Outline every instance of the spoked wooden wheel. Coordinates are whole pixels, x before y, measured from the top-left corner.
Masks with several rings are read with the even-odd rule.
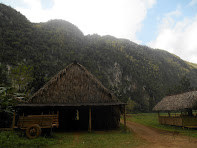
[[[35,124],[33,125],[29,125],[31,126],[27,127],[26,132],[26,136],[31,139],[33,139],[39,137],[41,134],[41,129],[39,125]]]

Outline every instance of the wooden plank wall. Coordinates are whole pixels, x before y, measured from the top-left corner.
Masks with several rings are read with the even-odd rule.
[[[20,116],[19,118],[18,127],[23,128],[27,128],[29,126],[34,124],[38,124],[41,128],[51,128],[51,126],[56,124],[58,126],[59,124],[58,119],[58,115],[30,115],[28,116]]]
[[[160,124],[169,125],[184,126],[184,127],[187,126],[197,126],[197,117],[193,116],[195,117],[184,116],[180,117],[182,116],[178,117],[174,117],[170,116],[172,117],[166,116],[159,116],[158,119]]]

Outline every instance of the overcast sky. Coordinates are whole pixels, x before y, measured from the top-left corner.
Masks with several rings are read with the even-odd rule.
[[[52,19],[61,19],[66,20],[76,25],[85,35],[89,34],[110,35],[120,38],[125,38],[137,43],[155,48],[163,49],[177,55],[183,59],[197,64],[197,0],[0,0],[3,4],[9,5],[19,11],[24,15],[32,22],[45,22]]]

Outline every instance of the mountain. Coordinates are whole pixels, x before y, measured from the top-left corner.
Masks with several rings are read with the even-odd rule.
[[[188,87],[197,87],[197,65],[184,61],[177,56],[163,50],[150,48],[150,47],[139,45],[131,41],[124,39],[119,39],[111,36],[87,35],[86,37],[78,27],[64,20],[53,20],[43,23],[32,23],[23,15],[12,8],[3,4],[0,4],[0,77],[1,75],[0,82],[1,86],[6,86],[11,85],[18,88],[20,92],[29,90],[32,94],[45,84],[49,79],[61,70],[74,61],[77,61],[89,70],[95,76],[120,99],[124,102],[131,100],[135,110],[140,111],[147,111],[152,109],[152,107],[166,95],[176,92],[176,88],[181,88],[178,86],[187,86],[184,84],[188,84]]]

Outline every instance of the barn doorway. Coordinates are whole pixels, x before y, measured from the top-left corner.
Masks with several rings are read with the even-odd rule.
[[[88,130],[88,123],[89,117],[88,112],[88,108],[82,107],[84,108],[72,107],[64,107],[59,110],[59,129],[62,130],[67,131],[84,130]]]
[[[59,129],[64,131],[68,131],[83,130],[87,131],[89,126],[89,107],[87,106],[83,106],[85,107],[65,107],[59,108]],[[119,127],[120,117],[120,111],[119,107],[115,106],[93,106],[91,110],[91,119],[92,129],[95,130],[101,130],[114,129]]]

